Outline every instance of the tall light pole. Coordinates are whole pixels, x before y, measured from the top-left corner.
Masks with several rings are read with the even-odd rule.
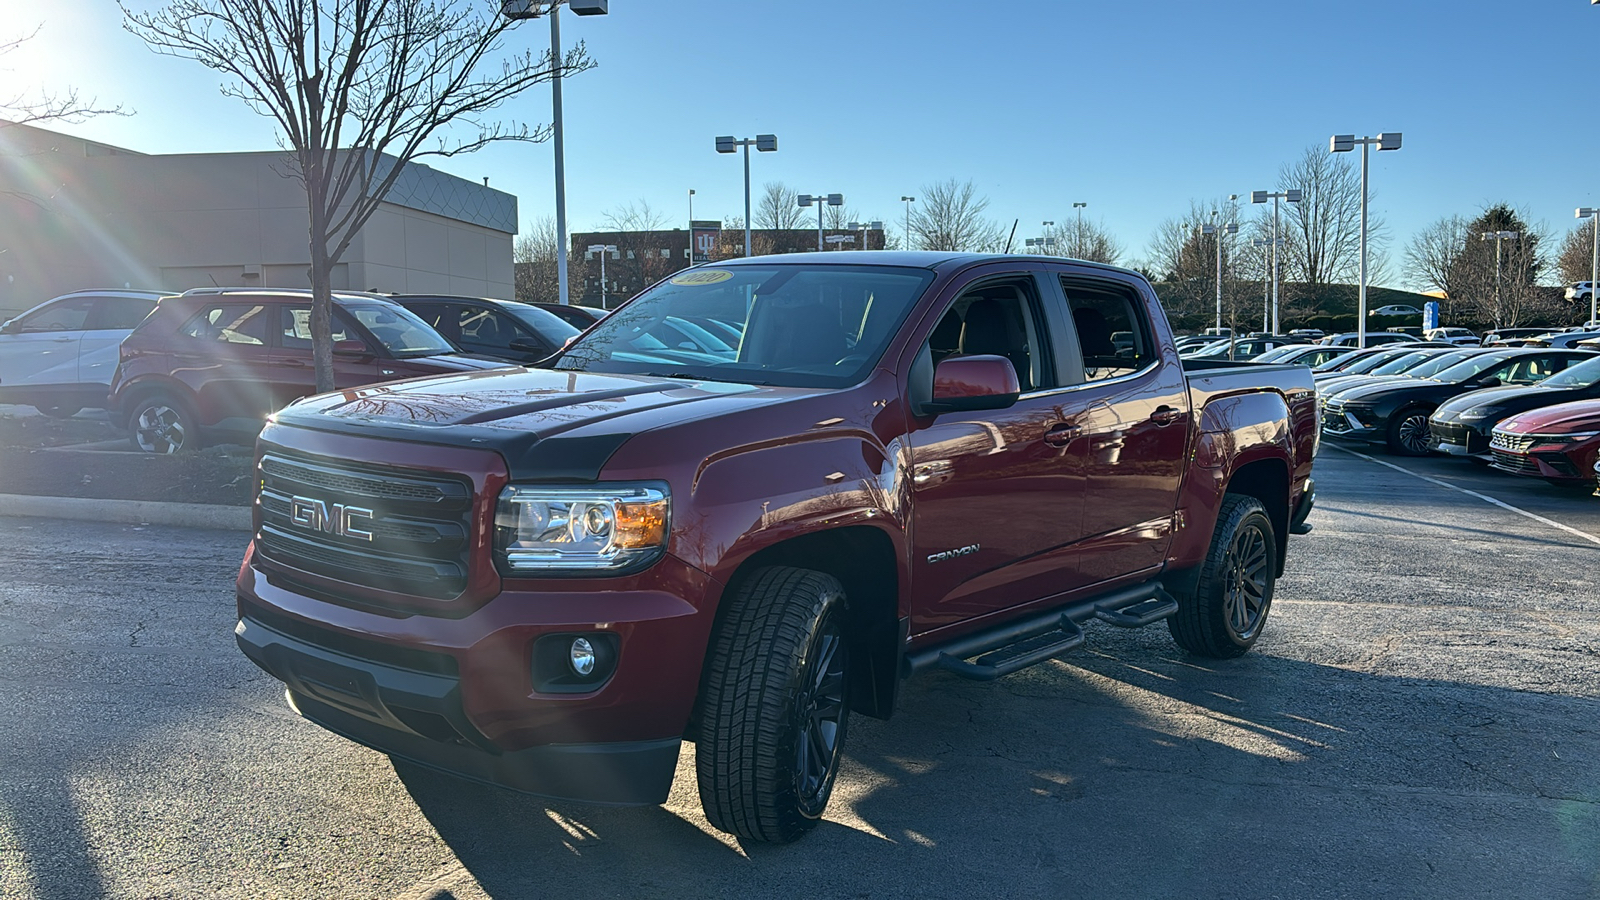
[[[749,148],[753,145],[761,152],[777,151],[777,137],[771,134],[758,135],[753,139],[739,139],[729,136],[720,136],[715,139],[716,150],[720,153],[733,153],[739,146],[744,148],[744,190],[745,257],[751,256],[751,201]]]
[[[1353,135],[1333,135],[1330,140],[1330,152],[1350,152],[1358,143],[1361,147],[1361,187],[1359,253],[1358,318],[1358,347],[1365,347],[1367,304],[1367,267],[1368,215],[1369,147],[1376,144],[1380,151],[1401,149],[1402,134],[1398,132],[1388,132],[1372,137],[1357,137]]]
[[[1084,241],[1084,235],[1082,227],[1082,220],[1083,210],[1088,204],[1084,202],[1074,202],[1072,205],[1076,213],[1076,229],[1073,240],[1073,245],[1070,249],[1071,254],[1081,258]]]
[[[562,60],[559,23],[559,9],[563,0],[556,0],[549,5],[549,16],[551,31],[551,57],[554,74],[552,78],[552,132],[554,163],[558,268],[558,303],[565,305],[569,303],[568,278],[568,240],[566,222],[566,206],[564,172],[564,137],[562,107]],[[513,19],[536,19],[539,14],[536,0],[502,0],[502,14]],[[608,0],[564,0],[574,14],[581,16],[604,15],[608,13]]]
[[[819,252],[824,250],[824,235],[823,220],[824,206],[843,206],[845,201],[843,195],[838,193],[823,195],[817,195],[803,194],[798,196],[798,206],[804,208],[816,204],[818,216],[818,239],[817,248]]]
[[[687,192],[688,196],[688,208],[689,212],[688,223],[688,249],[687,266],[691,268],[694,264],[694,236],[693,199],[696,193],[695,189],[690,188]]]
[[[1279,236],[1279,200],[1294,203],[1301,203],[1303,195],[1301,189],[1290,189],[1280,192],[1252,191],[1251,202],[1255,204],[1264,203],[1271,198],[1273,205],[1273,221],[1271,257],[1272,276],[1271,323],[1270,333],[1274,334],[1278,333],[1279,283],[1278,248],[1280,243]],[[1264,315],[1263,331],[1268,331],[1266,315]]]
[[[1600,208],[1589,208],[1585,207],[1576,209],[1576,218],[1592,218],[1593,231],[1592,268],[1590,286],[1591,309],[1589,319],[1590,324],[1600,320],[1600,306],[1597,306],[1597,297],[1600,297]],[[1599,5],[1600,0],[1592,0]]]
[[[1496,303],[1497,319],[1503,314],[1502,263],[1502,248],[1504,240],[1521,238],[1518,231],[1501,230],[1497,231],[1480,232],[1479,236],[1482,240],[1487,241],[1491,240],[1495,241],[1496,251]]]
[[[592,244],[587,247],[587,251],[591,253],[598,252],[601,263],[600,277],[601,293],[600,304],[602,309],[606,308],[606,294],[607,286],[605,269],[607,253],[617,251],[616,245],[608,244]]]
[[[862,234],[862,244],[860,249],[865,250],[870,249],[868,245],[868,235],[871,229],[876,229],[882,231],[884,227],[883,221],[872,221],[870,222],[852,222],[848,223],[848,227],[853,230],[859,230]]]
[[[1222,318],[1222,238],[1223,234],[1238,234],[1238,224],[1230,222],[1225,224],[1202,224],[1202,234],[1215,234],[1216,252],[1216,327],[1220,333]]]
[[[1264,320],[1265,322],[1271,307],[1270,292],[1270,285],[1272,280],[1264,267],[1263,274],[1263,300]],[[1253,246],[1260,248],[1272,247],[1281,243],[1281,239],[1257,238],[1252,241]],[[1268,258],[1274,262],[1277,258],[1268,250]]]
[[[903,195],[900,199],[906,204],[905,209],[905,239],[906,245],[903,249],[908,250],[912,249],[911,244],[911,236],[910,232],[911,226],[911,204],[917,201],[915,197]]]

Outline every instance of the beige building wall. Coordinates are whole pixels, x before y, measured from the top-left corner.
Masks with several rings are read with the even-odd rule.
[[[72,290],[103,287],[184,289],[207,286],[309,287],[309,260],[306,200],[282,153],[146,155],[26,126],[0,124],[0,317]],[[334,288],[399,292],[435,292],[511,298],[514,290],[512,246],[516,217],[515,197],[423,166],[412,165],[342,257],[333,274]]]

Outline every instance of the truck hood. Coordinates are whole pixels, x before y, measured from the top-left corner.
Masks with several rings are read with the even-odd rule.
[[[400,440],[498,450],[514,472],[591,481],[612,453],[632,436],[659,426],[819,393],[818,389],[772,387],[630,375],[615,375],[519,368],[502,368],[384,383],[311,397],[290,405],[272,417],[277,425]]]

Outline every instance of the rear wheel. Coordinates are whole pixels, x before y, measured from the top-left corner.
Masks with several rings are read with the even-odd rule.
[[[755,572],[727,601],[712,638],[702,692],[696,758],[699,791],[706,816],[715,827],[741,838],[772,842],[792,842],[814,827],[826,808],[840,763],[849,709],[849,649],[845,634],[846,597],[837,578],[808,569],[774,567]]]
[[[77,414],[83,408],[80,406],[61,404],[63,405],[36,405],[35,408],[43,415],[51,418],[64,419],[70,418]]]
[[[1210,548],[1194,594],[1179,597],[1179,611],[1167,620],[1172,637],[1182,648],[1197,655],[1218,658],[1238,657],[1250,649],[1260,636],[1270,608],[1275,585],[1278,543],[1262,502],[1251,496],[1230,494],[1224,498]]]
[[[164,393],[158,393],[141,398],[134,406],[129,419],[130,439],[135,449],[148,453],[171,454],[193,450],[199,442],[194,416],[182,402]]]
[[[1428,454],[1432,449],[1431,433],[1428,420],[1430,414],[1426,409],[1412,408],[1399,411],[1391,417],[1386,436],[1386,444],[1391,453],[1403,456],[1420,456]]]

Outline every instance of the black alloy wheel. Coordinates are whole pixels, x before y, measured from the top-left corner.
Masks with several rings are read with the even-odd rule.
[[[1428,420],[1430,412],[1416,407],[1401,410],[1392,416],[1386,438],[1386,445],[1393,454],[1404,456],[1422,456],[1432,452],[1432,438]]]
[[[1269,538],[1258,521],[1247,521],[1236,532],[1224,558],[1225,580],[1223,590],[1224,609],[1229,633],[1235,640],[1246,643],[1254,639],[1263,624],[1271,586],[1269,567],[1275,562],[1268,554]]]
[[[1277,572],[1278,544],[1274,529],[1261,501],[1249,495],[1229,494],[1223,498],[1211,544],[1193,592],[1177,595],[1179,610],[1167,620],[1169,630],[1180,647],[1196,655],[1220,659],[1237,657],[1248,651],[1261,636],[1270,611]]]
[[[820,816],[825,808],[837,765],[845,721],[847,648],[836,616],[829,616],[815,637],[804,674],[804,687],[796,705],[798,732],[796,770],[796,791],[802,813],[814,818]]]

